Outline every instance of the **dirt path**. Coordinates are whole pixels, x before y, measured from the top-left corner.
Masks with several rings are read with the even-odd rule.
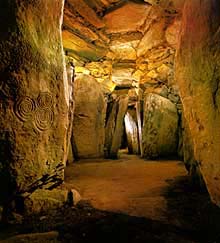
[[[187,173],[182,162],[178,161],[146,161],[134,155],[127,155],[123,154],[119,160],[84,160],[67,167],[65,174],[66,174],[66,185],[77,189],[85,200],[89,200],[94,207],[98,209],[114,212],[118,212],[127,214],[131,216],[135,216],[144,217],[167,222],[167,201],[165,197],[165,193],[170,182],[178,177],[186,176]]]

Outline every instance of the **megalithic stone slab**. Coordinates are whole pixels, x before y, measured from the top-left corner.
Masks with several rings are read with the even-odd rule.
[[[125,117],[124,122],[125,120],[125,129],[127,137],[128,149],[129,153],[135,154],[139,154],[139,145],[138,128],[137,121],[136,110],[134,109],[129,109],[126,114]]]
[[[74,9],[76,11],[90,24],[97,28],[98,29],[105,27],[105,25],[103,21],[97,16],[94,10],[87,5],[87,3],[82,0],[67,0],[67,4],[68,2]]]
[[[139,143],[140,151],[140,155],[143,156],[142,138],[142,134],[143,120],[143,103],[141,99],[139,97],[139,99],[136,104],[136,111],[137,119],[138,131]]]
[[[175,75],[180,88],[180,92],[184,110],[184,114],[189,127],[193,142],[195,159],[198,163],[213,202],[220,206],[220,117],[220,91],[219,87],[220,73],[220,51],[219,47],[220,33],[219,29],[220,23],[220,4],[218,0],[193,0],[195,1],[187,0],[184,7],[183,14],[183,21],[181,33],[177,50],[176,65]]]
[[[111,157],[117,157],[117,155],[121,145],[123,132],[123,124],[125,115],[127,110],[128,104],[128,97],[125,96],[123,97],[124,96],[120,97],[118,107],[118,112],[117,114],[116,123],[114,135],[112,140],[111,153]]]
[[[143,157],[149,159],[154,159],[160,157],[165,157],[174,155],[177,153],[178,135],[178,116],[176,107],[174,103],[167,99],[157,94],[150,93],[146,95],[144,103],[144,113],[143,132],[142,137]]]
[[[68,85],[65,78],[63,54],[61,35],[61,27],[64,1],[58,0],[41,0],[35,1],[23,0],[19,1],[15,0],[1,0],[0,5],[0,20],[1,18],[0,35],[0,202],[5,203],[16,195],[33,191],[39,187],[46,188],[51,188],[62,182],[63,178],[64,156],[66,152],[66,132],[68,120],[68,104],[69,100],[67,91]]]
[[[121,95],[114,101],[107,119],[105,131],[105,157],[108,158],[112,158],[114,159],[118,157],[118,152],[120,148],[121,144],[122,137],[124,129],[123,125],[124,121],[125,114],[127,110],[128,104],[128,96],[124,95],[126,96]]]
[[[78,153],[74,155],[76,159],[87,158],[96,158],[103,157],[104,151],[105,124],[106,108],[106,103],[104,95],[101,84],[95,79],[89,75],[80,75],[76,78],[74,87],[75,97],[75,111],[73,123],[73,131],[72,144],[75,139],[75,147],[74,152]],[[74,147],[74,144],[71,145]]]

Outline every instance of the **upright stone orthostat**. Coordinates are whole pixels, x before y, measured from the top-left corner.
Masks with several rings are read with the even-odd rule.
[[[172,155],[176,155],[177,151],[178,137],[177,133],[178,125],[178,119],[177,110],[175,104],[169,100],[161,96],[156,94],[151,93],[146,95],[144,102],[144,115],[142,141],[143,157],[149,159],[154,159],[160,157],[164,157]]]
[[[195,158],[198,163],[213,202],[220,206],[220,128],[220,54],[219,50],[220,34],[220,4],[218,0],[187,0],[184,8],[182,29],[177,52],[176,65],[176,78],[179,84],[185,117],[188,124],[193,141]]]
[[[86,75],[81,75],[76,78],[74,87],[75,97],[75,111],[73,123],[73,133],[75,141],[77,152],[78,159],[87,158],[96,158],[103,157],[104,153],[105,124],[106,108],[106,103],[102,87],[92,76]]]
[[[139,145],[138,128],[137,121],[136,110],[134,109],[128,109],[128,110],[126,114],[124,119],[125,125],[126,136],[127,138],[128,152],[132,154],[139,154]]]
[[[107,118],[105,130],[105,156],[106,158],[110,158],[117,159],[118,157],[118,152],[120,148],[121,145],[124,128],[123,126],[124,120],[125,115],[128,107],[128,96],[126,95],[121,95],[115,100],[114,101]]]
[[[64,1],[56,0],[44,0],[32,1],[24,0],[16,1],[1,0],[0,5],[0,19],[2,24],[0,28],[0,124],[0,203],[6,203],[12,200],[16,196],[26,192],[32,192],[39,187],[46,188],[51,188],[62,182],[63,178],[64,156],[66,152],[66,133],[68,122],[68,84],[66,84],[61,35],[61,27]]]

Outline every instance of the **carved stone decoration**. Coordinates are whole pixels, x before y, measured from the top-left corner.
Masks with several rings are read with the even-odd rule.
[[[31,119],[36,108],[36,106],[35,101],[31,98],[27,96],[26,97],[20,98],[16,103],[14,109],[14,111],[16,115],[20,120],[24,122],[25,121]]]
[[[53,104],[53,99],[52,95],[48,92],[41,92],[38,97],[37,100],[37,106],[40,108],[52,108]]]
[[[47,130],[52,126],[54,119],[54,114],[52,109],[53,107],[53,99],[52,95],[48,92],[41,92],[38,97],[37,100],[37,108],[33,118],[33,121],[35,125],[38,130],[43,131]]]
[[[22,121],[23,122],[32,122],[32,123],[38,131],[44,131],[48,130],[52,126],[54,119],[53,104],[54,104],[53,100],[53,96],[48,92],[42,92],[38,95],[37,99],[34,99],[28,96],[22,97],[17,100],[14,107],[14,112],[18,119]]]
[[[69,103],[67,90],[68,84],[66,78],[64,66],[63,48],[61,36],[61,30],[64,0],[42,0],[34,1],[24,0],[20,1],[14,0],[0,0],[0,11],[1,21],[5,24],[0,26],[0,110],[0,204],[7,208],[14,199],[15,195],[20,196],[27,193],[31,193],[39,188],[53,188],[62,183],[64,176],[65,156],[67,151],[66,144],[68,121],[68,103]]]
[[[47,108],[42,108],[44,109],[37,109],[34,116],[34,122],[36,126],[36,128],[40,130],[40,131],[44,131],[49,129],[52,125],[54,120],[54,114],[51,109]]]

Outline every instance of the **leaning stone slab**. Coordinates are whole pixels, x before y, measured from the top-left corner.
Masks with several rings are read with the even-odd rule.
[[[177,154],[178,134],[178,116],[176,106],[169,100],[161,96],[156,94],[151,93],[146,95],[144,102],[144,119],[143,124],[142,139],[143,157],[148,159],[152,159],[160,157],[164,157]]]

